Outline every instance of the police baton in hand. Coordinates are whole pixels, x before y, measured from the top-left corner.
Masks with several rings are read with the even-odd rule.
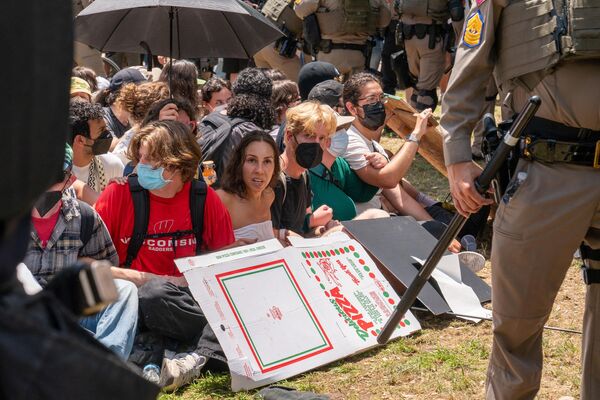
[[[413,303],[435,269],[438,263],[452,241],[456,236],[468,218],[456,213],[415,278],[402,296],[400,301],[377,338],[379,344],[387,343],[400,321]],[[481,174],[475,181],[475,186],[478,192],[483,195],[487,192],[491,182],[511,151],[516,146],[523,131],[537,111],[541,103],[540,97],[534,96],[529,99],[527,104],[517,117],[501,143]]]

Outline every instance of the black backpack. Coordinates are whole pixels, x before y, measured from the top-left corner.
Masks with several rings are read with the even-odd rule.
[[[90,239],[93,233],[94,229],[95,217],[95,213],[91,206],[81,200],[77,200],[80,208],[81,223],[80,224],[80,239],[82,243],[82,249],[86,246]]]
[[[204,118],[198,128],[200,137],[198,140],[202,153],[202,161],[210,160],[214,162],[217,175],[217,179],[220,179],[225,169],[225,160],[228,160],[235,144],[231,142],[231,133],[234,128],[241,123],[248,122],[246,119],[236,117],[232,118],[219,112],[213,112]]]
[[[137,174],[133,174],[128,177],[129,186],[134,208],[134,226],[133,230],[127,251],[127,257],[124,266],[129,268],[136,257],[146,238],[150,238],[155,239],[165,237],[172,237],[174,245],[177,239],[187,235],[194,234],[196,238],[196,255],[201,253],[203,227],[204,208],[207,190],[207,186],[205,182],[199,180],[193,179],[191,184],[190,193],[190,208],[192,223],[192,230],[178,231],[169,233],[153,234],[148,234],[147,231],[149,219],[150,206],[149,199],[149,192],[139,184]]]

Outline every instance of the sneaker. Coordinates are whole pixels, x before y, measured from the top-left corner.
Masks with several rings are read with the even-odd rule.
[[[159,385],[166,391],[172,391],[184,385],[189,383],[200,375],[201,370],[207,362],[207,358],[194,352],[188,353],[179,353],[177,354],[173,351],[166,350],[161,369],[160,380]]]
[[[465,266],[475,273],[480,271],[485,265],[485,260],[484,256],[476,252],[472,251],[464,251],[457,254],[461,265]]]

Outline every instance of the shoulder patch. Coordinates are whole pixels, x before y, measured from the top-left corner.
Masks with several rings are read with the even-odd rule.
[[[478,10],[470,16],[467,20],[465,29],[463,35],[463,42],[466,46],[471,48],[476,47],[481,44],[482,37],[482,33],[485,22],[481,11]]]

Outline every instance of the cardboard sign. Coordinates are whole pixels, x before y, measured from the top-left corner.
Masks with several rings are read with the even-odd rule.
[[[215,255],[202,256],[179,260],[176,265],[181,266],[194,297],[202,308],[227,357],[232,376],[232,391],[247,390],[284,379],[366,350],[377,345],[376,338],[399,299],[362,246],[344,234],[324,242],[306,240],[299,244],[301,248],[289,247],[269,252],[274,247],[271,241],[230,249],[234,253],[261,254],[204,267],[209,263],[215,263]],[[410,312],[400,323],[393,337],[404,336],[420,329],[419,323]],[[229,258],[226,251],[217,253],[221,260]]]
[[[406,139],[414,129],[416,122],[416,117],[413,115],[418,112],[412,106],[402,99],[396,96],[388,95],[385,106],[388,113],[391,117],[386,121],[386,125],[396,133],[400,137]],[[421,139],[418,152],[424,158],[435,168],[446,177],[447,173],[444,161],[443,148],[443,140],[441,130],[438,123],[432,115],[428,122],[427,132]]]
[[[425,260],[438,241],[411,217],[393,217],[380,219],[343,221],[343,225],[389,272],[388,279],[401,293],[415,278],[420,266],[417,260]],[[418,295],[418,300],[434,314],[438,315],[452,311],[441,291],[433,276]],[[455,280],[472,288],[480,303],[491,301],[491,288],[480,278],[465,266],[460,265],[460,280]]]

